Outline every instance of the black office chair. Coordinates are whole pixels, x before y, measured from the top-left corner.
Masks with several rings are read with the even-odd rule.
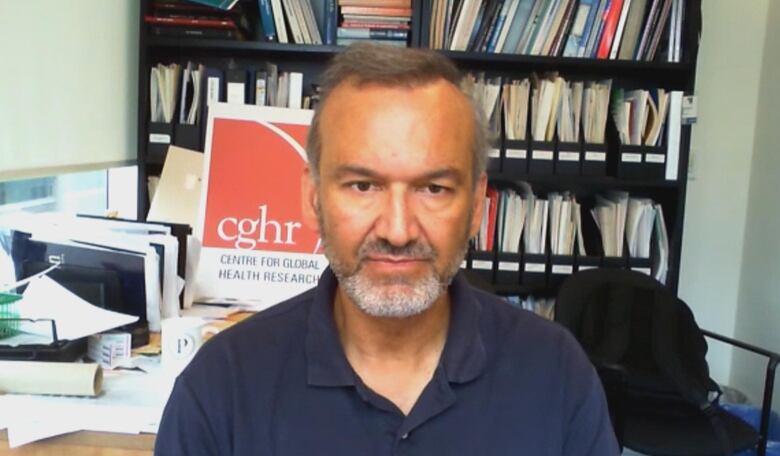
[[[621,445],[642,453],[660,456],[727,455],[755,447],[759,456],[765,455],[775,369],[780,359],[778,354],[700,329],[697,325],[688,306],[667,288],[652,278],[634,271],[611,269],[594,269],[575,273],[562,284],[557,295],[555,320],[570,330],[579,341],[597,368],[605,388],[615,430]],[[719,389],[710,376],[705,357],[707,350],[706,336],[764,356],[768,357],[761,424],[758,432],[744,422],[725,411],[718,405]]]

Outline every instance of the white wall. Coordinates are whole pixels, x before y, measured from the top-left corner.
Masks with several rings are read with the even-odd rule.
[[[22,178],[106,166],[135,160],[137,129],[138,17],[139,2],[135,0],[35,0],[19,1],[1,0],[0,5],[0,140],[0,179]]]
[[[780,151],[780,88],[777,83],[780,72],[780,19],[780,1],[771,1],[767,18],[768,22],[759,90],[758,116],[755,131],[755,143],[750,184],[741,279],[735,331],[737,338],[759,345],[776,352],[780,352]],[[759,404],[763,388],[763,376],[765,368],[765,360],[735,350],[731,376],[732,384],[743,390]],[[775,385],[775,410],[780,409],[780,385]]]
[[[734,331],[746,220],[749,183],[759,96],[759,81],[765,37],[769,0],[751,0],[747,2],[731,0],[702,0],[703,30],[697,69],[696,93],[698,97],[699,123],[693,127],[692,148],[695,152],[695,180],[689,181],[681,261],[680,296],[691,306],[700,327],[733,336]],[[731,351],[720,344],[711,343],[708,359],[714,379],[720,382],[728,382],[731,363]]]

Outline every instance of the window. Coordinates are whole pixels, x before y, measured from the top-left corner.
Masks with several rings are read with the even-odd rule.
[[[68,174],[24,180],[0,182],[0,216],[20,212],[58,212],[76,214],[104,215],[109,211],[115,212],[119,217],[135,219],[136,215],[136,203],[137,167],[128,167]]]

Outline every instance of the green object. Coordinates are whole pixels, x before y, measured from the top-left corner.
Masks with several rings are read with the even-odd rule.
[[[8,319],[12,319],[19,318],[18,308],[15,303],[21,299],[21,295],[14,293],[0,293],[0,339],[17,334],[20,326],[20,321],[16,320],[5,320]]]

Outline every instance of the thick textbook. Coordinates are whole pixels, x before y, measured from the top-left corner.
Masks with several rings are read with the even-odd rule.
[[[315,286],[327,262],[320,252],[320,239],[317,231],[306,227],[302,221],[301,178],[306,165],[305,142],[313,111],[259,106],[216,103],[209,109],[201,200],[195,236],[202,243],[194,277],[188,279],[195,302],[228,303],[244,303],[258,309],[266,308]]]

